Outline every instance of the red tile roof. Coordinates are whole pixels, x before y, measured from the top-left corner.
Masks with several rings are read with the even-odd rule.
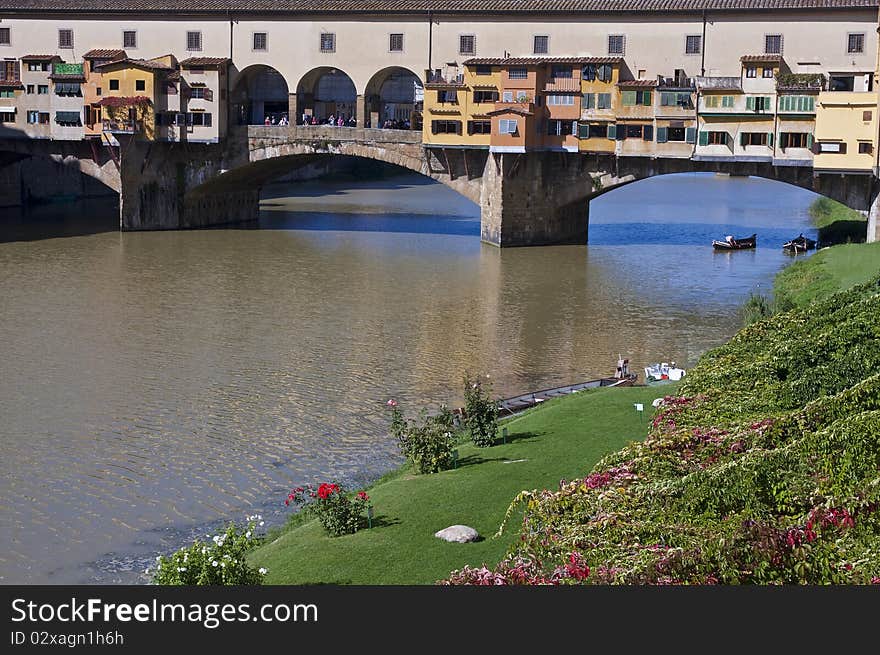
[[[180,62],[180,66],[185,68],[194,67],[209,67],[226,65],[230,62],[229,58],[223,57],[191,57]]]
[[[552,57],[548,56],[540,57],[512,57],[504,58],[500,57],[490,58],[472,58],[464,61],[463,65],[512,65],[516,66],[527,65],[554,64],[576,64],[580,65],[587,64],[619,64],[623,62],[623,58],[619,57]]]
[[[776,54],[758,54],[756,55],[745,55],[741,57],[741,62],[746,63],[780,63],[783,59],[782,55]]]
[[[153,13],[172,14],[176,13],[226,15],[259,14],[362,13],[382,14],[432,11],[436,12],[473,14],[498,13],[508,14],[525,13],[640,13],[651,12],[664,13],[681,12],[698,13],[704,10],[719,12],[775,10],[834,9],[876,8],[879,0],[188,0],[182,4],[176,0],[113,0],[112,4],[104,0],[4,0],[4,10],[11,11],[53,13]]]
[[[626,80],[618,82],[617,86],[621,87],[640,88],[656,87],[658,85],[658,81],[656,80],[636,79],[638,80]]]
[[[22,61],[50,61],[59,60],[62,58],[58,55],[44,54],[31,54],[20,57]]]
[[[502,107],[496,109],[492,111],[487,112],[487,115],[491,116],[498,115],[506,113],[512,113],[517,114],[523,116],[532,116],[534,113],[515,105],[510,106]]]
[[[127,54],[125,50],[119,49],[92,49],[83,55],[83,59],[111,59],[113,60],[126,58]]]
[[[171,71],[175,69],[163,63],[157,61],[140,59],[125,58],[108,62],[95,67],[96,70],[103,69],[110,66],[125,65],[153,70],[160,70]]]

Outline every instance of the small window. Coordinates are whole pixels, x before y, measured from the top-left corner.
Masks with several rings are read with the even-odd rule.
[[[477,65],[475,69],[475,74],[481,76],[486,76],[492,74],[492,67],[489,65]]]
[[[146,87],[145,84],[145,80],[136,80],[135,83],[135,90],[138,91],[145,91]]]
[[[42,124],[49,124],[50,120],[50,114],[47,112],[40,112],[39,115],[39,123]]]
[[[762,77],[765,78],[773,78],[774,76],[774,69],[770,67],[764,67],[762,73]]]
[[[691,55],[700,54],[701,52],[701,35],[688,35],[686,37],[685,54]]]
[[[508,70],[508,75],[509,79],[527,79],[528,75],[528,70],[524,67],[515,67]]]
[[[46,95],[49,93],[49,89],[48,85],[38,85],[37,90],[37,94],[40,95]]]
[[[499,96],[497,90],[478,90],[473,92],[474,103],[480,103],[497,102]]]
[[[513,135],[517,134],[517,120],[513,119],[499,119],[499,134],[508,134]]]
[[[847,53],[852,54],[864,53],[864,47],[865,33],[849,33],[847,40]]]
[[[30,95],[35,93],[35,87],[33,84],[29,84],[26,88],[26,92],[29,96]]]
[[[757,68],[753,67],[747,67],[746,70],[746,77],[749,78],[756,78],[757,76]]]
[[[609,64],[603,64],[597,67],[597,77],[600,81],[607,82],[611,82],[613,74],[613,67]]]
[[[389,52],[403,52],[404,48],[404,35],[401,33],[393,33],[389,35]]]
[[[321,33],[320,38],[320,51],[327,53],[332,53],[336,51],[335,33]]]
[[[608,55],[625,55],[625,35],[608,35]]]
[[[549,50],[549,36],[545,35],[535,35],[533,39],[533,54],[548,54]]]
[[[469,134],[491,134],[491,122],[484,120],[474,120],[472,121],[468,121],[468,128]]]
[[[186,34],[186,51],[202,51],[202,33],[199,31],[188,31]]]
[[[765,54],[777,54],[781,55],[783,52],[783,36],[780,34],[769,34],[765,36],[765,46],[764,50]]]
[[[11,45],[11,28],[5,27],[0,28],[0,45]]]
[[[96,95],[98,96],[102,96],[102,87],[96,87]]]
[[[598,93],[597,96],[596,109],[611,109],[611,93]]]
[[[727,145],[729,136],[727,132],[719,131],[710,131],[704,134],[707,134],[707,145]]]
[[[459,35],[459,54],[464,55],[473,55],[476,53],[475,42],[475,35]]]
[[[109,82],[109,89],[112,91],[118,91],[119,89],[119,80],[117,79],[110,79]]]
[[[27,124],[39,124],[39,111],[27,111]]]
[[[267,32],[253,32],[253,51],[267,51]]]
[[[573,70],[571,66],[557,65],[552,65],[552,71],[551,76],[556,79],[573,79]]]
[[[127,30],[123,32],[123,48],[130,49],[137,49],[137,32],[133,30]]]
[[[58,47],[68,49],[73,47],[73,29],[58,29]]]
[[[865,122],[870,122],[872,119],[872,111],[868,110],[864,111],[863,110],[863,115],[862,120]]]
[[[873,150],[872,143],[868,142],[858,142],[858,150],[859,154],[872,154]]]

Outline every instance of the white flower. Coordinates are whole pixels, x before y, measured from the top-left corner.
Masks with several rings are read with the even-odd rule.
[[[250,538],[252,533],[250,532],[252,531],[248,531],[245,533],[245,537],[248,538]]]
[[[161,560],[161,556],[157,556],[156,559],[157,562],[160,562]]]
[[[221,562],[220,565],[221,567],[225,567],[226,565],[226,563],[225,562]]]
[[[216,567],[218,564],[219,563],[215,560],[212,560],[212,566]]]
[[[267,573],[267,569],[262,567],[260,569],[259,567],[259,572],[261,575],[265,575]]]
[[[186,570],[186,568],[184,567],[178,567],[178,572],[185,572]]]
[[[145,574],[149,575],[150,573],[150,569],[148,568],[146,569],[145,570]]]

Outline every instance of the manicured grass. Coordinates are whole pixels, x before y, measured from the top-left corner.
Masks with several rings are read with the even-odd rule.
[[[877,275],[880,270],[880,242],[869,244],[843,244],[823,249],[806,259],[799,261],[784,269],[776,277],[774,283],[774,296],[778,307],[782,310],[793,307],[803,307],[813,301],[864,282]]]
[[[558,488],[559,480],[585,476],[601,457],[647,435],[652,399],[675,392],[675,385],[591,390],[550,402],[503,424],[509,428],[508,443],[481,450],[469,444],[459,447],[459,468],[430,475],[415,475],[409,469],[387,476],[368,491],[375,509],[373,528],[338,538],[326,537],[317,520],[298,524],[250,555],[251,564],[268,568],[268,584],[432,584],[465,564],[494,566],[518,537],[519,521],[515,520],[501,537],[493,538],[512,499],[523,489]],[[484,540],[467,544],[446,543],[434,537],[434,532],[454,524],[466,524],[476,529]],[[639,416],[632,404],[643,403],[646,410]]]

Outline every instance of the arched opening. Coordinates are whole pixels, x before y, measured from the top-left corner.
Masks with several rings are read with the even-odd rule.
[[[231,106],[232,120],[240,125],[265,124],[268,118],[270,125],[274,119],[276,125],[283,118],[289,119],[289,94],[288,85],[282,74],[272,67],[264,65],[252,65],[241,71],[231,94]]]
[[[366,86],[365,98],[368,126],[377,128],[422,130],[422,113],[424,93],[423,83],[417,75],[408,69],[400,67],[388,67],[376,73]]]
[[[320,67],[310,71],[302,78],[297,86],[297,124],[327,124],[332,117],[335,126],[341,117],[343,126],[354,126],[357,122],[357,92],[353,81],[345,72],[333,67]]]

